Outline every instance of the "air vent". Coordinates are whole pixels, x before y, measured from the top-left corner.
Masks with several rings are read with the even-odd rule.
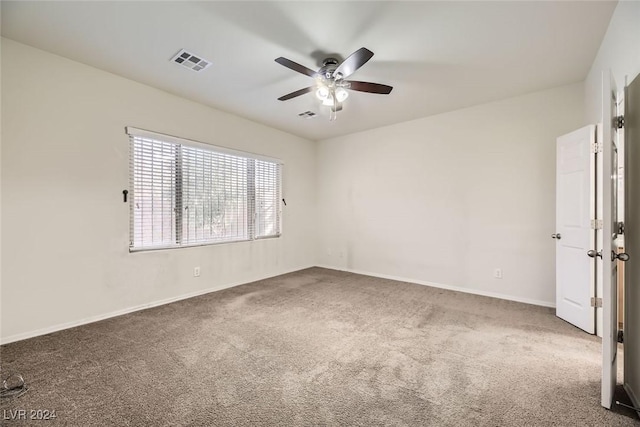
[[[182,49],[170,60],[194,71],[199,72],[205,69],[211,65],[211,61],[205,60],[200,56],[186,51]]]
[[[312,118],[316,116],[316,113],[315,113],[311,111],[308,111],[304,112],[297,114],[301,117],[308,119]]]

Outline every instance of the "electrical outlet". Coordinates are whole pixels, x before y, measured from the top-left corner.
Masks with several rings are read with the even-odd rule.
[[[494,271],[494,277],[498,279],[502,279],[503,278],[503,274],[502,269],[498,268],[497,267]]]
[[[200,267],[194,267],[193,272],[193,276],[196,277],[200,277]]]

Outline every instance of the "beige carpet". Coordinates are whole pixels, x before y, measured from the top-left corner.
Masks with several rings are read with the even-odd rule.
[[[285,426],[389,425],[394,426],[631,426],[640,424],[633,411],[607,411],[599,406],[600,341],[555,318],[550,309],[318,268],[313,268],[1,347],[1,373],[22,372],[31,389],[21,398],[2,401],[3,425],[146,426],[245,426],[254,425]],[[57,410],[55,421],[7,421],[14,409]]]

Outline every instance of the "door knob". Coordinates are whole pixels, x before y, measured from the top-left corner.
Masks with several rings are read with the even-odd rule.
[[[593,258],[598,257],[602,258],[602,251],[590,250],[587,253],[588,256]]]
[[[620,261],[625,262],[629,260],[630,258],[628,254],[626,253],[620,253],[616,254],[612,249],[612,259],[610,260],[615,261],[613,260],[617,259]]]
[[[561,234],[560,233],[556,233],[551,235],[551,237],[554,239],[560,240],[561,238]]]

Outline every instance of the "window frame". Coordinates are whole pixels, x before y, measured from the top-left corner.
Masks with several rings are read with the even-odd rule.
[[[129,144],[129,252],[141,252],[215,245],[278,238],[282,236],[282,214],[283,188],[282,182],[284,163],[279,159],[254,153],[237,150],[193,140],[127,126],[124,131],[128,136]],[[184,229],[182,201],[186,190],[182,175],[185,168],[185,163],[182,157],[182,146],[188,149],[203,150],[219,155],[236,157],[247,161],[246,181],[244,190],[246,195],[246,203],[244,207],[244,214],[246,218],[246,238],[202,241],[184,243]],[[173,209],[175,216],[175,231],[171,238],[176,243],[141,246],[135,246],[135,211],[136,199],[134,147],[136,138],[150,140],[175,145],[176,159],[176,177],[173,183],[172,192],[175,202]],[[275,230],[274,234],[257,236],[257,223],[258,219],[257,206],[258,201],[256,166],[257,162],[266,162],[275,165]]]

